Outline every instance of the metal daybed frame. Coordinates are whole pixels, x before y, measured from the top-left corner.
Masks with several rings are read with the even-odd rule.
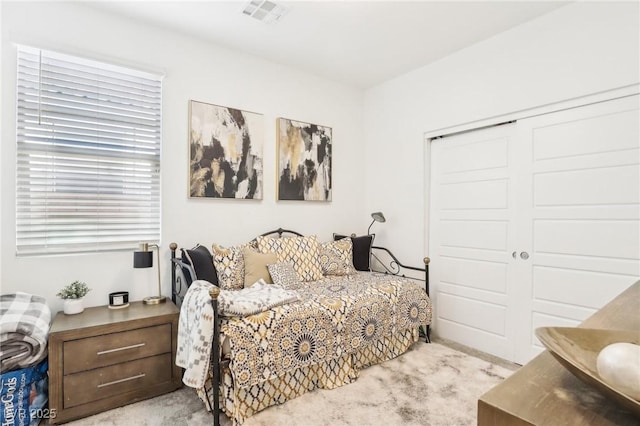
[[[224,361],[220,360],[220,320],[218,312],[218,297],[220,293],[220,288],[215,286],[209,290],[214,315],[213,324],[213,338],[210,365],[212,378],[213,406],[211,408],[214,426],[219,426],[220,403],[219,399],[220,383],[220,372],[223,364],[228,364],[229,360]],[[379,246],[373,246],[371,255],[384,270],[378,271],[372,271],[386,274],[395,275],[424,282],[427,295],[429,295],[429,257],[423,257],[424,267],[407,266],[400,262],[397,258],[389,249]],[[172,284],[171,300],[179,306],[182,301],[182,291],[188,287],[195,279],[195,272],[191,266],[183,262],[181,258],[176,256],[177,243],[170,244],[172,266],[171,270]],[[295,231],[279,228],[260,235],[267,236],[277,234],[280,239],[285,233],[300,236],[304,236]],[[423,272],[424,279],[405,276],[405,270]],[[430,343],[430,325],[427,325],[425,330],[420,329],[420,335],[425,338],[426,343]],[[183,272],[183,276],[188,282],[183,284],[180,275],[176,273],[176,268],[180,268]],[[386,261],[380,258],[382,253],[386,253],[385,257],[389,257]],[[355,233],[350,236],[355,237]]]

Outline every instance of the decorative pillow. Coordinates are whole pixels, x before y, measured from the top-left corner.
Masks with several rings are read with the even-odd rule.
[[[363,236],[355,237],[350,237],[353,248],[353,265],[357,271],[370,271],[370,265],[371,249],[375,235],[375,233]],[[334,233],[334,240],[339,240],[347,237],[347,236]]]
[[[267,265],[268,270],[272,280],[274,284],[280,285],[285,288],[294,287],[297,283],[301,281],[293,266],[293,262],[280,262]]]
[[[323,278],[322,269],[319,262],[320,248],[316,236],[276,238],[265,237],[259,236],[257,240],[259,251],[263,253],[274,252],[278,254],[278,261],[283,262],[292,262],[294,269],[302,281],[315,281]]]
[[[192,267],[195,274],[194,280],[205,280],[215,285],[218,285],[218,278],[211,254],[205,246],[198,245],[190,250],[182,249],[182,261],[188,264]],[[183,271],[186,277],[191,278],[190,274],[186,271]]]
[[[219,288],[226,290],[238,290],[244,288],[245,274],[245,263],[242,251],[245,246],[237,246],[226,248],[215,243],[212,245],[213,255],[213,264],[217,272],[219,284]]]
[[[321,254],[319,258],[324,275],[349,275],[355,273],[356,271],[353,265],[353,248],[351,238],[344,238],[339,240],[330,242],[323,243],[321,246]]]
[[[244,258],[245,267],[244,276],[244,288],[250,287],[259,280],[262,280],[268,284],[272,284],[273,282],[268,269],[267,270],[267,265],[277,262],[277,255],[274,253],[260,253],[248,248],[245,248],[241,251]]]

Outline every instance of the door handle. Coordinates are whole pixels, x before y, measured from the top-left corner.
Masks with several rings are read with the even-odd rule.
[[[520,255],[521,259],[526,260],[529,258],[529,254],[526,252],[521,252]]]
[[[517,251],[513,251],[512,253],[512,257],[515,259],[517,259]]]

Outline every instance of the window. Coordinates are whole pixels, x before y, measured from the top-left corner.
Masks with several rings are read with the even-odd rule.
[[[17,145],[16,242],[18,255],[134,249],[139,241],[159,243],[160,235],[160,152],[161,130],[161,76],[47,51],[20,46],[18,50],[17,101]]]

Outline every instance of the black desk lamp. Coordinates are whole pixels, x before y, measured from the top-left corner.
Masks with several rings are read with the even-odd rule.
[[[386,220],[382,212],[375,212],[371,214],[371,216],[373,219],[373,220],[369,226],[367,233],[369,236],[371,227],[375,222],[379,222],[384,223]]]
[[[161,295],[160,268],[160,261],[159,246],[156,244],[140,243],[138,251],[134,251],[133,264],[133,268],[146,268],[153,267],[153,253],[150,248],[157,250],[158,266],[157,268],[158,272],[158,296],[145,297],[142,302],[145,304],[160,304],[166,302],[166,297]]]

